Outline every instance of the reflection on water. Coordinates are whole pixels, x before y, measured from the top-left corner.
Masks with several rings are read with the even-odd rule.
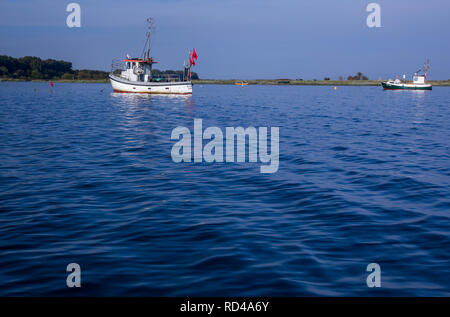
[[[125,105],[131,108],[142,105],[151,105],[152,103],[177,104],[186,104],[191,109],[195,104],[194,100],[192,95],[163,94],[162,95],[152,94],[144,94],[122,93],[116,93],[112,92],[110,95],[114,101],[120,104]]]
[[[122,156],[135,156],[138,148],[150,144],[147,142],[158,142],[157,137],[168,137],[162,136],[162,132],[158,133],[160,123],[166,119],[162,117],[168,115],[164,113],[166,107],[171,108],[169,110],[181,110],[186,118],[193,118],[193,112],[195,108],[195,102],[192,95],[161,94],[163,95],[151,94],[111,93],[111,104],[119,110],[120,116],[116,119],[120,122],[117,129],[123,131],[123,140],[124,144],[128,145],[128,149],[122,152]]]

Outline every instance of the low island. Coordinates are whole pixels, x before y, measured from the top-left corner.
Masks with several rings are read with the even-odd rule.
[[[72,69],[72,63],[66,61],[50,59],[44,60],[38,57],[32,56],[27,56],[19,58],[15,58],[10,56],[2,55],[0,58],[0,82],[5,81],[50,81],[59,83],[109,83],[108,71],[86,69],[76,70]],[[286,78],[276,79],[265,79],[243,80],[249,85],[287,85],[342,86],[380,86],[383,80],[370,80],[360,72],[353,76],[348,76],[346,80],[341,77],[337,80],[332,80],[327,77],[322,80],[318,80],[290,79]],[[233,85],[244,81],[241,79],[200,79],[197,73],[193,72],[192,77],[193,84],[205,85],[209,84],[222,85]],[[154,76],[162,78],[169,78],[182,75],[183,71],[167,70],[163,71],[154,68],[153,72]],[[434,86],[450,86],[450,79],[448,80],[427,80]]]

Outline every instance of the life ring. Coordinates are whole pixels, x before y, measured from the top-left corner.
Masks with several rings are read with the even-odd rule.
[[[144,69],[138,64],[139,65],[135,65],[133,69],[133,73],[137,75],[141,75],[144,74]]]

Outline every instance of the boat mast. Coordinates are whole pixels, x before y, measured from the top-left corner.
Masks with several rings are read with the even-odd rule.
[[[143,55],[142,53],[143,57],[144,60],[148,60],[150,58],[151,40],[151,36],[152,30],[153,32],[155,28],[155,24],[153,18],[147,18],[148,27],[147,30],[146,37],[146,42],[144,46]]]

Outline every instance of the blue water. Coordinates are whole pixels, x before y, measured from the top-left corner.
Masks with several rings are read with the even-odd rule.
[[[340,87],[272,86],[195,86],[193,97],[180,97],[113,94],[108,84],[57,84],[51,94],[47,83],[0,83],[0,296],[23,295],[77,296],[81,295],[162,296],[206,295],[211,296],[303,296],[340,295],[355,296],[450,296],[450,89],[437,87],[431,92],[385,92],[379,87]],[[170,140],[171,131],[177,126],[193,127],[194,118],[203,118],[203,127],[280,127],[280,167],[275,174],[260,174],[260,163],[173,163],[170,154],[174,141]],[[66,286],[66,265],[73,262],[81,266],[81,289],[71,289]],[[366,266],[373,261],[381,266],[381,288],[368,288]]]

